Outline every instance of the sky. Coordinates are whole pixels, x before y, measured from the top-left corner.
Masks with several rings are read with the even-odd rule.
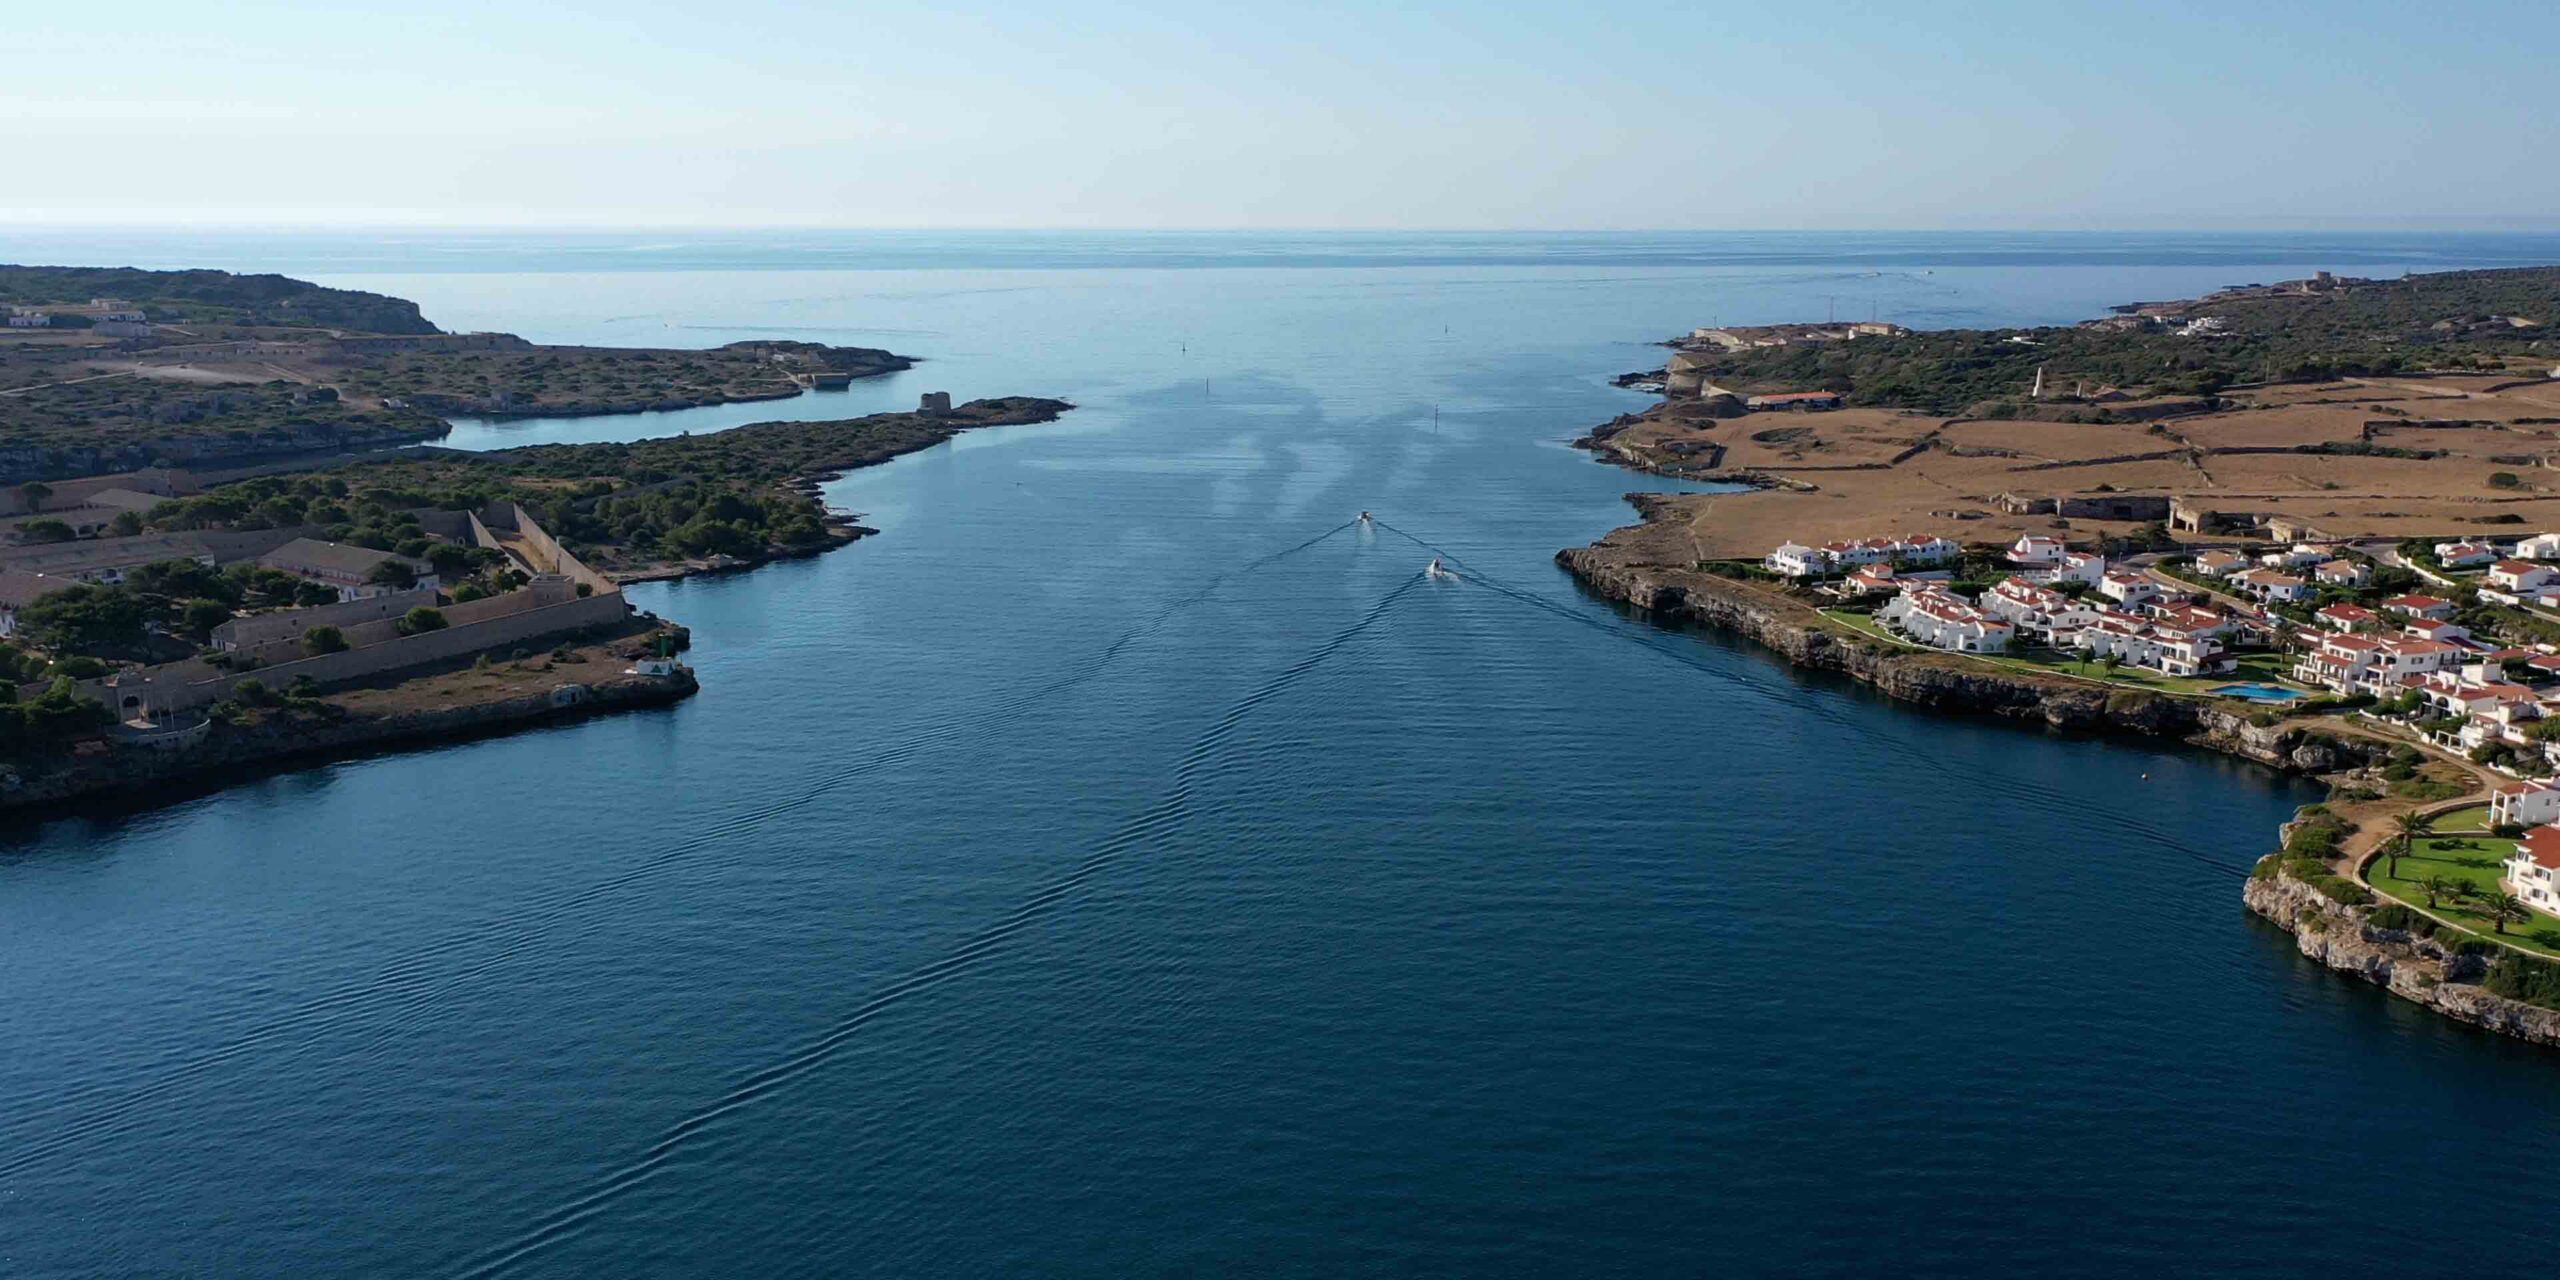
[[[0,221],[37,224],[1326,229],[1899,229],[2560,228],[2560,114],[2546,104],[2560,3],[2133,3],[1505,3],[819,3],[800,0],[436,0],[432,3],[123,0],[22,6],[0,37]]]

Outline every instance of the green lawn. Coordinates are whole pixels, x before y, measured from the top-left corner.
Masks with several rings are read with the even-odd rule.
[[[2490,826],[2488,805],[2481,805],[2462,809],[2438,816],[2433,821],[2433,829],[2440,833],[2486,832]]]
[[[2400,859],[2398,876],[2391,875],[2388,855],[2377,858],[2371,865],[2368,879],[2376,889],[2476,933],[2545,955],[2560,956],[2560,920],[2536,912],[2528,922],[2509,925],[2507,933],[2495,936],[2485,916],[2454,899],[2441,899],[2437,907],[2428,908],[2426,892],[2419,882],[2434,874],[2465,882],[2482,892],[2498,889],[2504,860],[2514,848],[2514,841],[2472,834],[2420,838],[2413,853]]]

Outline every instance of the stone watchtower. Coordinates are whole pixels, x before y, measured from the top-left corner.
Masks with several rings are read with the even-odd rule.
[[[946,391],[925,392],[921,397],[918,412],[930,415],[948,415],[952,409],[951,395]]]

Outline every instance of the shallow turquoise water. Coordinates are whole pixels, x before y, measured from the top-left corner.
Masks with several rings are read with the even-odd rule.
[[[473,425],[463,442],[567,438],[909,404],[920,390],[1061,395],[1084,406],[1059,424],[978,433],[830,486],[884,534],[824,558],[634,593],[695,627],[704,695],[679,708],[286,775],[144,812],[78,815],[13,831],[0,862],[0,1271],[10,1275],[1436,1274],[2308,1271],[2357,1264],[2377,1245],[2360,1210],[2392,1187],[2441,1188],[2462,1229],[2379,1237],[2411,1258],[2527,1258],[2555,1178],[2529,1156],[2560,1141],[2560,1059],[2455,1027],[2316,968],[2238,905],[2240,875],[2307,790],[2224,758],[1914,713],[1723,639],[1650,630],[1581,595],[1548,557],[1630,518],[1619,495],[1658,482],[1594,464],[1563,441],[1641,400],[1605,382],[1656,357],[1645,341],[1708,320],[1796,319],[1869,291],[1886,316],[2034,320],[2382,255],[2367,243],[2018,240],[1999,251],[1834,237],[1779,265],[1649,261],[1640,242],[1522,261],[1229,267],[1058,265],[1111,245],[1021,243],[944,263],[851,270],[843,240],[698,270],[640,268],[627,250],[334,241],[139,242],[120,257],[307,268],[420,299],[438,321],[557,340],[708,343],[775,332],[894,347],[929,363],[843,394],[675,419]],[[2387,245],[2409,263],[2556,256],[2553,244],[2470,239]],[[1458,580],[1424,581],[1418,538],[1462,563]]]

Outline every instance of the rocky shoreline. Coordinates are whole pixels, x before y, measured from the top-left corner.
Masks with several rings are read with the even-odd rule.
[[[2560,1046],[2560,1012],[2495,994],[2479,984],[2489,965],[2485,957],[2451,951],[2438,940],[2371,924],[2370,909],[2342,904],[2294,877],[2272,868],[2273,874],[2252,877],[2244,887],[2243,900],[2251,911],[2294,934],[2298,951],[2332,970],[2364,980],[2445,1017],[2489,1031],[2548,1046]]]
[[[1618,530],[1598,544],[1559,551],[1555,559],[1592,592],[1666,621],[1697,624],[1743,635],[1802,667],[1833,672],[1864,683],[1900,701],[1943,711],[1993,715],[2065,730],[2169,738],[2294,773],[2324,774],[2372,762],[2387,746],[2296,722],[2252,723],[2248,711],[2204,700],[2001,670],[1949,655],[1888,647],[1823,624],[1816,610],[1772,591],[1655,559],[1626,545],[1644,526]],[[2293,933],[2302,954],[2460,1022],[2541,1044],[2560,1046],[2560,1012],[2496,995],[2480,985],[2487,960],[2455,952],[2436,940],[2371,925],[2367,909],[2340,904],[2271,865],[2247,881],[2242,895],[2248,910]],[[1650,515],[1647,494],[1628,497]]]
[[[664,676],[624,674],[591,683],[573,684],[565,675],[560,686],[584,691],[571,696],[552,690],[478,702],[378,713],[353,712],[337,706],[321,713],[278,717],[239,727],[218,726],[192,745],[171,750],[120,742],[99,755],[74,756],[41,773],[0,765],[0,811],[13,815],[72,807],[85,802],[149,794],[154,800],[211,792],[238,780],[330,760],[481,737],[548,722],[563,723],[620,711],[673,704],[698,692],[698,682],[688,667]]]

